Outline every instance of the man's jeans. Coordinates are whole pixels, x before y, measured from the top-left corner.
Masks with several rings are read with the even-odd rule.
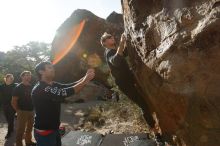
[[[26,111],[20,110],[18,111],[17,112],[17,123],[16,140],[16,146],[23,146],[22,142],[23,136],[24,135],[26,145],[27,144],[32,143],[32,131],[33,127],[34,115],[33,111]]]
[[[6,120],[8,124],[8,133],[9,133],[13,132],[14,128],[14,121],[15,111],[11,105],[3,105],[3,110]]]
[[[43,136],[36,132],[36,130],[34,130],[34,136],[37,143],[37,146],[61,146],[61,137],[59,131],[60,130],[55,130],[55,131],[45,136]]]

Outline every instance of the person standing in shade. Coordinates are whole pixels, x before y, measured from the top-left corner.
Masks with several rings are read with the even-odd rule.
[[[23,141],[23,135],[24,135],[26,146],[32,146],[37,145],[33,142],[32,141],[32,133],[34,117],[33,107],[31,97],[31,93],[32,87],[30,81],[31,83],[31,72],[29,71],[23,71],[20,76],[22,82],[16,86],[13,92],[12,99],[12,105],[15,110],[16,110],[17,114],[17,122],[16,141],[16,146],[23,146],[22,139]]]
[[[79,92],[88,82],[94,78],[95,74],[94,69],[88,69],[88,70],[85,76],[78,81],[74,83],[68,84],[63,84],[56,82],[53,81],[55,76],[55,73],[53,65],[49,62],[40,62],[35,68],[36,73],[39,77],[39,81],[35,86],[32,91],[32,98],[35,111],[36,112],[34,126],[35,130],[34,131],[35,138],[37,142],[37,146],[61,146],[61,137],[59,131],[60,121],[61,103],[63,100],[65,98]]]
[[[3,111],[5,117],[8,125],[8,129],[7,133],[5,137],[5,139],[8,139],[11,135],[11,134],[14,130],[14,121],[15,111],[11,105],[12,94],[13,90],[16,86],[18,84],[14,83],[14,78],[12,74],[6,74],[4,78],[4,82],[5,82],[4,84],[0,85],[0,92],[2,95],[2,100],[1,98],[2,103]]]

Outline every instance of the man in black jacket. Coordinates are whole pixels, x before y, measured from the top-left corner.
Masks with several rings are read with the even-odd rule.
[[[12,94],[13,90],[16,86],[18,84],[14,83],[12,82],[14,82],[14,78],[12,74],[6,74],[4,79],[5,83],[1,85],[0,86],[0,92],[2,95],[2,104],[4,115],[6,119],[8,126],[8,131],[5,137],[5,139],[8,139],[11,135],[11,134],[14,130],[14,121],[15,111],[11,105]]]
[[[134,76],[129,68],[129,67],[124,57],[125,42],[125,38],[123,34],[122,34],[119,46],[116,49],[116,43],[114,38],[111,34],[105,33],[104,33],[100,41],[102,45],[105,49],[105,54],[106,61],[111,71],[111,73],[115,79],[115,81],[121,91],[126,95],[134,102],[143,110],[144,117],[147,122],[151,128],[155,128],[155,122],[152,117],[152,115],[149,109],[144,100],[138,92],[135,85],[135,81]]]
[[[35,86],[32,91],[32,98],[35,111],[36,112],[34,126],[35,130],[34,131],[35,138],[37,142],[37,146],[61,146],[61,138],[59,133],[60,119],[60,114],[61,102],[65,98],[79,92],[88,82],[94,78],[95,74],[93,69],[88,69],[88,70],[85,76],[78,81],[74,83],[68,84],[61,84],[53,81],[55,74],[55,72],[53,66],[50,62],[40,62],[35,68],[36,73],[39,77],[39,81]]]

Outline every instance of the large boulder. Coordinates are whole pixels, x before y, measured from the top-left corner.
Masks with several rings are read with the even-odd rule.
[[[197,146],[219,146],[220,144],[220,61],[220,2],[216,0],[122,0],[122,4],[124,16],[124,23],[127,41],[128,51],[131,66],[136,77],[139,86],[144,95],[146,102],[151,103],[151,110],[156,112],[164,135],[176,135],[180,140],[182,145]]]
[[[104,49],[100,43],[100,39],[101,35],[105,32],[111,33],[115,35],[118,40],[123,30],[123,20],[122,15],[114,12],[109,16],[106,20],[96,16],[92,13],[86,10],[79,9],[74,11],[72,15],[59,27],[52,43],[52,60],[55,61],[57,55],[62,54],[68,46],[74,37],[78,33],[71,33],[83,21],[85,21],[84,25],[80,34],[74,44],[70,47],[70,51],[60,60],[55,62],[56,80],[64,82],[70,82],[78,79],[83,76],[86,71],[86,69],[92,67],[96,69],[96,75],[95,80],[96,80],[106,85],[108,85],[107,79],[109,74],[109,70],[105,62],[104,55]]]

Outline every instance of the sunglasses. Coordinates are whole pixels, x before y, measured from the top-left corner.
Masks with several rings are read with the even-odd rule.
[[[107,36],[104,40],[115,38],[112,36]]]

